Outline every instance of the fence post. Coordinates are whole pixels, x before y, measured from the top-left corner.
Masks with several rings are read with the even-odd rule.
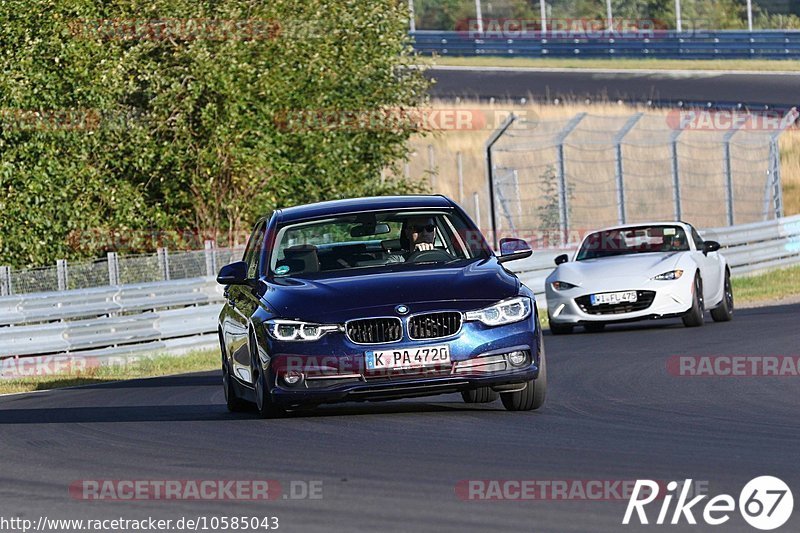
[[[431,189],[435,192],[436,184],[436,177],[435,154],[433,145],[429,143],[428,148],[428,163]]]
[[[494,185],[494,168],[492,160],[492,149],[494,145],[513,123],[518,118],[514,113],[510,113],[506,118],[502,124],[495,130],[486,142],[485,147],[485,157],[487,178],[489,193],[489,212],[490,219],[489,224],[492,234],[491,242],[496,251],[498,248],[498,243],[496,227],[495,202]]]
[[[463,156],[461,151],[458,151],[456,155],[457,170],[458,186],[459,200],[459,204],[463,206],[464,200],[464,192],[463,169]]]
[[[637,113],[629,118],[625,124],[614,137],[615,157],[615,174],[617,191],[618,207],[618,222],[622,224],[626,223],[627,216],[625,198],[624,177],[621,145],[624,138],[627,134],[635,125],[643,115],[643,113]]]
[[[108,252],[107,257],[107,262],[109,277],[109,285],[115,286],[120,284],[118,257],[117,252]]]
[[[475,218],[475,222],[479,230],[481,230],[481,224],[480,203],[479,192],[474,192],[473,195],[474,214]]]
[[[217,271],[218,271],[215,250],[215,242],[207,239],[204,243],[204,248],[206,267],[207,276],[212,277],[216,277]]]
[[[166,247],[161,247],[157,249],[157,253],[159,268],[162,280],[167,281],[170,279],[169,266],[169,258],[168,251]]]
[[[559,209],[559,222],[560,242],[562,247],[566,245],[569,239],[569,229],[570,225],[569,216],[569,194],[566,176],[564,152],[564,143],[569,134],[574,130],[587,113],[583,112],[573,117],[555,138],[555,142],[557,150],[558,187]]]
[[[0,266],[0,296],[9,296],[13,294],[13,290],[11,274],[11,267],[7,266]]]
[[[58,290],[63,291],[67,290],[68,286],[68,274],[67,261],[63,259],[56,260]]]
[[[675,220],[682,220],[682,215],[681,193],[680,180],[678,150],[678,139],[685,127],[682,123],[671,135],[671,156],[673,187],[674,211]]]
[[[771,176],[768,176],[768,180],[772,179],[768,186],[772,188],[772,197],[775,219],[783,217],[782,187],[781,183],[780,166],[780,154],[778,146],[778,138],[780,132],[772,135],[770,141],[770,164]],[[765,210],[765,218],[767,212]]]
[[[726,195],[726,203],[727,223],[730,227],[734,225],[734,200],[733,181],[731,163],[730,140],[738,130],[738,125],[726,132],[723,138],[723,167],[725,179]]]

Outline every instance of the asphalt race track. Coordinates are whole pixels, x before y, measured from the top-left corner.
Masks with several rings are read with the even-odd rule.
[[[426,74],[437,82],[429,91],[432,97],[448,99],[456,97],[478,99],[535,98],[552,102],[555,98],[583,100],[587,97],[593,101],[603,100],[637,102],[651,101],[657,104],[674,104],[678,102],[707,103],[723,106],[741,103],[750,105],[763,104],[783,108],[800,105],[800,74],[714,72],[710,71],[608,71],[541,69],[437,67]],[[787,71],[793,65],[787,61]]]
[[[546,338],[550,384],[548,403],[541,412],[507,413],[500,403],[469,407],[456,395],[382,403],[330,406],[278,420],[260,420],[255,415],[227,413],[217,372],[151,379],[0,398],[0,516],[66,518],[115,517],[277,516],[284,531],[501,531],[568,532],[653,530],[653,526],[620,526],[626,501],[463,501],[454,491],[459,480],[630,480],[639,478],[707,481],[710,495],[730,494],[737,498],[745,482],[760,475],[776,475],[795,488],[795,502],[800,498],[800,422],[800,377],[679,377],[667,374],[666,360],[673,355],[798,355],[797,305],[738,310],[733,323],[715,324],[707,316],[704,328],[686,329],[676,320],[610,327],[603,333]],[[82,479],[141,480],[254,479],[280,480],[285,494],[290,481],[322,481],[322,498],[257,502],[205,501],[85,501],[69,497],[68,485]],[[725,526],[669,526],[658,531],[753,531],[736,511]],[[780,531],[800,531],[798,511]],[[655,521],[659,504],[648,515]]]

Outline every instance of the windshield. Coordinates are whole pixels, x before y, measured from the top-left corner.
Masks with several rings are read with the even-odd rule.
[[[592,233],[584,240],[576,259],[579,261],[583,260],[640,253],[688,251],[689,246],[684,229],[679,226],[657,225],[659,226],[646,226],[615,229]]]
[[[389,265],[433,263],[448,263],[453,261],[489,256],[475,239],[464,238],[472,233],[464,219],[452,212],[415,210],[396,212],[366,213],[340,216],[288,225],[279,229],[270,260],[270,274],[274,276],[302,276],[316,273],[382,267]]]

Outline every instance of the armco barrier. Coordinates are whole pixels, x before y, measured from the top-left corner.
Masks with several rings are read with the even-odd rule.
[[[524,33],[499,30],[495,31],[488,30],[482,34],[466,31],[417,31],[411,34],[415,50],[421,54],[447,56],[562,57],[581,58],[652,58],[675,59],[800,59],[800,31],[768,30],[750,32],[735,30],[695,30],[691,32],[662,31],[606,34],[599,32],[591,34],[562,31],[550,31],[543,36],[538,32]]]
[[[98,357],[108,357],[152,352],[213,347],[217,344],[216,321],[223,300],[221,289],[212,278],[204,277],[146,284],[0,297],[0,357],[63,354]],[[736,277],[763,270],[800,264],[800,215],[787,218],[732,227],[709,229],[701,232],[705,238],[719,241]],[[545,279],[554,268],[554,258],[561,253],[575,253],[573,249],[536,251],[531,258],[508,264],[543,301]]]

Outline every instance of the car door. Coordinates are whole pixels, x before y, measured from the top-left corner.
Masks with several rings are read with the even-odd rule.
[[[246,383],[252,383],[251,362],[248,338],[250,319],[255,310],[254,303],[253,287],[245,285],[226,286],[225,293],[230,315],[228,330],[230,366],[233,374],[240,380]],[[243,259],[248,265],[248,278],[253,279],[257,277],[258,259],[263,246],[266,222],[261,220],[256,226],[248,242]]]
[[[703,283],[703,294],[707,308],[719,301],[721,298],[721,260],[718,252],[703,253],[704,241],[694,227],[689,226],[692,240],[695,248],[692,252],[693,257],[699,266]]]

